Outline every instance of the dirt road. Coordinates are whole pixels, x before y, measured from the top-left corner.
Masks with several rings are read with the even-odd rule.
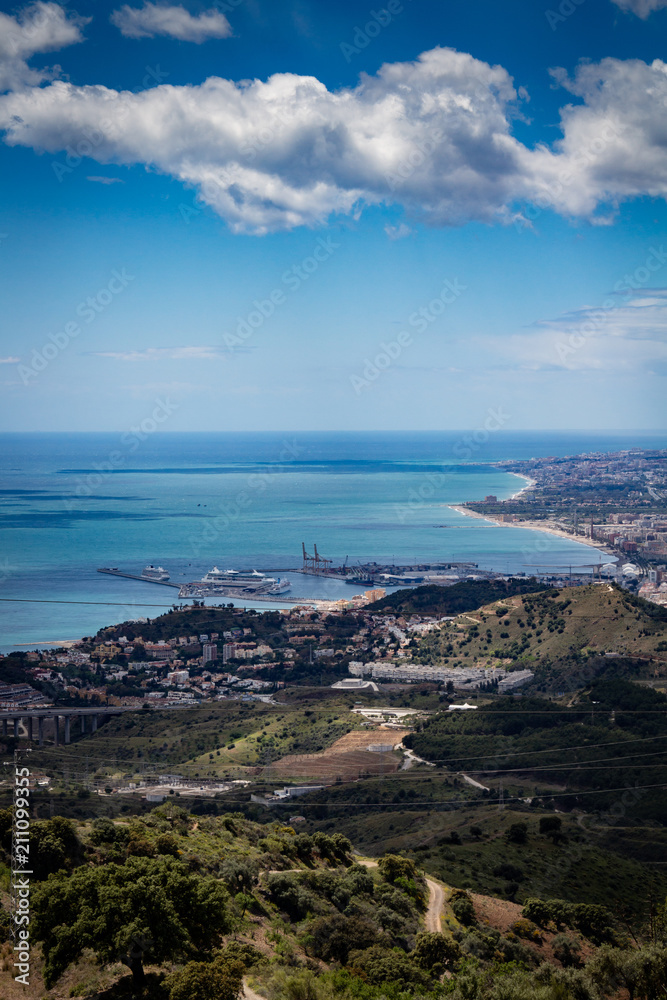
[[[444,891],[442,886],[430,879],[425,878],[429,889],[429,901],[425,919],[426,931],[440,933],[441,931],[441,918],[444,902]]]
[[[425,878],[429,892],[429,900],[427,910],[425,916],[425,927],[428,932],[441,932],[441,916],[444,904],[444,889],[440,884],[426,877]],[[370,859],[365,859],[357,858],[356,861],[360,864],[370,868],[378,867],[378,863]]]
[[[244,978],[243,985],[244,995],[247,1000],[264,1000],[266,999],[256,992],[250,987]]]

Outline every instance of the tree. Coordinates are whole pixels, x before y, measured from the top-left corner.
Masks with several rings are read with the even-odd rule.
[[[379,860],[378,867],[381,875],[384,880],[390,883],[395,883],[397,878],[413,879],[417,873],[414,862],[408,858],[404,858],[398,855],[387,854]]]
[[[250,893],[257,880],[257,874],[255,868],[249,863],[238,858],[232,857],[228,857],[224,862],[220,870],[220,876],[230,891],[235,893],[240,892]]]
[[[254,896],[250,894],[242,892],[237,892],[234,898],[236,904],[241,911],[241,918],[245,915],[246,910],[253,906],[256,901]]]
[[[540,834],[551,837],[560,833],[562,826],[562,821],[560,817],[556,816],[545,816],[540,818],[539,823],[539,830]]]
[[[350,967],[357,972],[361,972],[369,983],[380,986],[388,983],[396,986],[401,990],[407,990],[412,992],[415,986],[425,989],[429,986],[429,976],[422,970],[403,952],[399,948],[390,949],[376,945],[362,951],[357,951],[350,956]]]
[[[75,863],[82,859],[82,847],[71,821],[61,816],[57,816],[49,820],[33,823],[30,831],[32,868],[36,879],[45,879],[51,874],[63,869],[71,870]]]
[[[77,961],[86,947],[92,949],[101,963],[120,961],[131,970],[135,985],[141,989],[144,977],[144,961],[158,962],[192,957],[213,947],[222,933],[229,929],[226,890],[212,878],[200,878],[173,857],[162,856],[157,858],[131,857],[124,865],[110,864],[99,867],[80,867],[70,875],[61,871],[37,888],[33,903],[34,935],[43,945],[45,983],[49,989],[70,965]]]
[[[465,890],[455,890],[449,900],[450,906],[454,915],[459,922],[465,926],[471,926],[477,923],[477,920],[472,899]]]
[[[528,837],[528,828],[526,822],[518,822],[511,825],[506,832],[506,838],[509,843],[526,844]]]
[[[425,932],[417,935],[415,947],[411,957],[418,966],[427,971],[432,971],[440,976],[446,968],[453,968],[461,957],[461,950],[457,942],[441,933]]]
[[[347,962],[349,954],[352,950],[365,949],[375,944],[380,936],[375,926],[367,918],[360,916],[347,917],[339,913],[315,919],[309,928],[310,944],[313,954],[328,961]]]
[[[236,1000],[241,996],[243,987],[242,979],[244,967],[242,962],[231,960],[223,955],[218,955],[213,962],[209,963],[191,961],[184,968],[166,978],[164,984],[168,992],[169,1000]]]

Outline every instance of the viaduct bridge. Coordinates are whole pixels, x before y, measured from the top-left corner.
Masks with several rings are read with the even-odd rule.
[[[2,724],[2,737],[9,736],[9,725],[13,727],[13,737],[18,740],[22,734],[18,731],[22,720],[27,732],[27,738],[31,741],[35,738],[34,725],[35,719],[37,723],[37,737],[40,747],[44,745],[44,736],[45,722],[52,723],[54,744],[59,747],[61,740],[61,719],[63,720],[62,729],[62,738],[65,745],[71,742],[72,725],[78,718],[81,733],[96,732],[100,719],[121,714],[126,711],[137,711],[137,707],[125,706],[82,708],[78,707],[66,708],[41,708],[9,710],[0,712],[0,720]]]

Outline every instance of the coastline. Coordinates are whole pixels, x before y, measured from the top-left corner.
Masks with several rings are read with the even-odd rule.
[[[524,474],[513,472],[509,472],[509,474],[526,481],[526,485],[506,499],[511,500],[532,489],[538,481]]]
[[[510,523],[501,521],[496,518],[456,505],[445,505],[452,509],[466,516],[484,520],[503,528],[523,528],[538,531],[549,534],[580,544],[592,547],[618,561],[618,556],[613,552],[604,543],[571,534],[547,522],[537,521],[522,521]],[[527,486],[522,490],[507,499],[512,499],[531,487]]]

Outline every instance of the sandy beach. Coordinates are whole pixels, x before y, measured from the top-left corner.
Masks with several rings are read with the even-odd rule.
[[[604,543],[580,536],[575,536],[559,527],[552,522],[523,520],[512,523],[501,521],[496,518],[456,505],[446,505],[466,516],[482,519],[503,528],[524,528],[550,534],[594,548],[617,560],[617,555],[610,550]],[[531,486],[526,486],[523,490],[507,499],[512,499]]]

